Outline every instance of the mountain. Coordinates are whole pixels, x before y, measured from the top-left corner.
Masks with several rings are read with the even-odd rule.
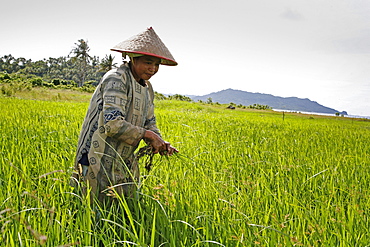
[[[246,106],[252,105],[254,104],[267,105],[274,109],[293,111],[302,112],[311,112],[329,114],[335,114],[339,112],[340,114],[347,115],[346,111],[340,112],[337,110],[323,106],[316,102],[310,100],[306,98],[305,99],[294,97],[282,97],[270,95],[271,94],[254,93],[238,90],[228,89],[216,92],[201,96],[188,96],[195,101],[201,100],[206,102],[208,98],[212,98],[212,102],[218,102],[222,104],[232,103],[245,105]]]

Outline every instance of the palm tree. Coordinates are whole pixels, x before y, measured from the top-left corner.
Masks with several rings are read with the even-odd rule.
[[[13,66],[11,65],[15,62],[15,58],[10,54],[9,55],[5,55],[4,58],[5,61],[1,62],[4,64],[2,66],[2,70],[8,73],[12,73],[16,71],[13,71]]]
[[[117,67],[117,63],[113,63],[114,59],[115,58],[110,55],[106,55],[105,58],[103,58],[100,64],[100,67],[99,72],[104,72],[104,73],[112,69]]]
[[[80,67],[80,72],[81,72],[79,76],[78,86],[83,86],[87,73],[87,66],[91,60],[91,56],[87,53],[91,50],[90,49],[87,43],[88,42],[81,39],[77,41],[79,42],[74,44],[76,45],[75,46],[69,54],[73,54],[73,57],[71,58],[74,63],[79,63]]]

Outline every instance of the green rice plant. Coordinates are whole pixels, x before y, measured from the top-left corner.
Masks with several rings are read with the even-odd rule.
[[[284,119],[280,113],[270,111],[228,110],[219,106],[203,105],[189,102],[164,100],[156,102],[156,113],[159,126],[164,137],[181,151],[170,157],[154,156],[151,172],[144,169],[145,157],[141,161],[142,180],[138,199],[119,198],[113,207],[99,208],[89,203],[90,199],[69,186],[78,135],[88,104],[84,103],[28,100],[0,97],[1,116],[0,161],[0,242],[7,246],[204,246],[370,246],[369,225],[370,194],[369,190],[370,148],[368,144],[370,137],[370,122],[336,117],[326,117],[285,114]]]

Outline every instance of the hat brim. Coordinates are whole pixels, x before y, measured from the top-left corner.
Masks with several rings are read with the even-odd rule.
[[[124,55],[130,56],[130,54],[135,54],[146,55],[156,57],[161,59],[161,60],[160,64],[165,65],[171,66],[175,66],[179,64],[175,61],[171,59],[164,57],[160,56],[156,54],[146,52],[136,51],[132,51],[116,49],[115,50],[114,48],[110,50],[113,51],[120,52]]]

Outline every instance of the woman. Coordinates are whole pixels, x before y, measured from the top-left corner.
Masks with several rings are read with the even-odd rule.
[[[162,139],[156,124],[153,101],[154,95],[149,79],[158,72],[160,64],[173,66],[178,65],[171,54],[151,27],[145,31],[133,37],[118,44],[111,50],[121,52],[123,57],[130,56],[130,63],[125,62],[119,68],[106,72],[93,95],[80,133],[75,164],[76,174],[74,175],[75,181],[85,181],[91,190],[92,200],[97,198],[101,202],[118,195],[133,196],[139,182],[139,169],[134,153],[142,139],[151,146],[153,153],[158,153],[162,155],[171,155],[178,150]]]

